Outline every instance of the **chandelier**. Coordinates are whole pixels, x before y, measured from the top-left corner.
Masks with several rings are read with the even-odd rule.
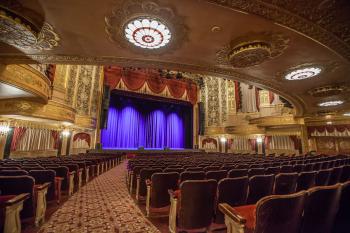
[[[325,107],[334,106],[340,105],[344,103],[345,102],[341,100],[338,100],[334,101],[328,101],[317,104],[321,107]]]
[[[0,136],[1,136],[8,135],[6,134],[10,131],[10,127],[7,125],[0,125]]]
[[[315,67],[309,67],[307,68],[298,69],[293,71],[292,71],[285,75],[285,79],[290,80],[301,80],[310,78],[316,76],[322,72],[321,68]]]

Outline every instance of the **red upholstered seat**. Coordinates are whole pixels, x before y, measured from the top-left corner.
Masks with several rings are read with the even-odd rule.
[[[245,233],[253,233],[255,228],[256,222],[256,205],[243,205],[245,206],[234,207],[233,209],[242,217],[246,219],[246,229]]]

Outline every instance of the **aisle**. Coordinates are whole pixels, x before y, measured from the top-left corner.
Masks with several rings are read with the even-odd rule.
[[[148,233],[159,232],[156,227],[145,218],[128,193],[125,182],[125,162],[120,165],[108,171],[94,179],[84,186],[67,201],[61,208],[57,210],[43,226],[39,233],[66,233],[70,232],[79,233],[100,233],[104,232],[127,233]]]

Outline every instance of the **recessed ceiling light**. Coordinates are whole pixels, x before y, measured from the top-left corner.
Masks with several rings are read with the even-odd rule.
[[[350,116],[350,112],[348,112],[346,113],[342,114],[345,116]]]
[[[138,18],[131,21],[127,24],[124,30],[127,40],[131,43],[138,47],[149,49],[157,49],[162,47],[166,45],[170,42],[171,37],[171,33],[167,26],[162,23],[156,19],[152,19],[145,17],[141,18]]]
[[[309,68],[304,68],[295,70],[290,72],[287,75],[286,73],[285,79],[290,80],[301,80],[310,78],[316,76],[322,72],[321,68],[315,67],[307,67]]]
[[[336,100],[338,101],[328,101],[317,104],[322,107],[335,106],[340,105],[344,103],[344,101],[340,100]]]

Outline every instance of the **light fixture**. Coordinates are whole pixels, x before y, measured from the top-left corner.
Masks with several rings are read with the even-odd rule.
[[[348,112],[346,113],[342,114],[345,116],[350,116],[350,112]]]
[[[0,135],[5,135],[10,131],[10,127],[7,125],[0,125]]]
[[[224,143],[228,140],[224,137],[221,137],[220,140],[223,144]]]
[[[320,107],[324,107],[335,106],[340,105],[344,103],[344,101],[340,100],[336,100],[334,101],[330,101],[322,102],[318,104]]]
[[[263,138],[261,137],[257,137],[256,140],[257,143],[262,143],[263,142]]]
[[[289,72],[289,73],[285,75],[285,79],[290,80],[301,80],[310,78],[316,76],[322,72],[321,68],[317,67],[308,67],[306,68],[299,69]]]
[[[327,125],[331,125],[334,124],[330,121],[326,122]]]
[[[70,131],[68,130],[64,130],[63,132],[62,130],[62,134],[64,137],[68,137],[70,135]]]
[[[128,41],[136,46],[147,49],[157,49],[166,45],[170,42],[171,37],[171,33],[167,26],[163,24],[163,23],[156,19],[152,19],[147,17],[143,17],[135,19],[126,24],[124,29],[125,35]]]

